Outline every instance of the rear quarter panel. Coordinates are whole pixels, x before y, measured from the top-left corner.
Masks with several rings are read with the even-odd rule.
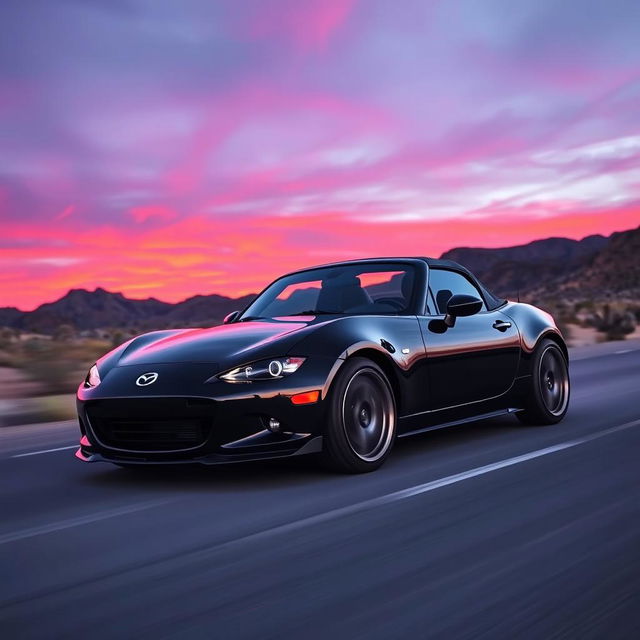
[[[552,316],[548,313],[532,305],[524,303],[510,302],[499,310],[511,318],[516,325],[520,333],[522,354],[520,375],[529,375],[531,371],[531,356],[538,342],[544,337],[549,337],[555,340],[560,345],[568,361],[568,353],[565,341]]]

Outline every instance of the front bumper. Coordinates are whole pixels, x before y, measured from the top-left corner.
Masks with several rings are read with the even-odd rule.
[[[105,461],[120,464],[218,464],[286,457],[318,452],[322,449],[322,429],[326,408],[324,393],[327,379],[326,367],[308,367],[304,377],[295,374],[277,381],[266,381],[262,383],[232,384],[220,381],[212,383],[194,383],[193,367],[186,366],[184,375],[180,375],[179,367],[154,367],[165,384],[142,388],[134,386],[136,378],[150,368],[147,364],[142,372],[142,367],[122,367],[110,372],[98,387],[78,390],[77,407],[82,438],[76,457],[85,462]],[[321,391],[319,400],[313,404],[294,405],[290,396],[314,390]],[[267,429],[271,417],[280,423],[280,431],[275,433]]]
[[[268,433],[256,436],[264,438],[262,442],[251,448],[237,449],[231,452],[214,452],[189,457],[179,458],[170,455],[162,456],[156,454],[150,455],[131,452],[119,452],[102,449],[91,444],[86,435],[81,438],[80,445],[75,454],[76,458],[86,463],[103,462],[127,465],[166,465],[189,464],[216,465],[284,458],[315,453],[319,453],[322,449],[322,436],[301,436],[297,434],[283,434],[283,438],[279,439]]]

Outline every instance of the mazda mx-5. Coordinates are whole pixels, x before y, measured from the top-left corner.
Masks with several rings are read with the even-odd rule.
[[[344,262],[296,271],[274,281],[243,311],[230,313],[219,327],[154,331],[128,341],[98,360],[76,392],[81,436],[77,457],[87,462],[106,461],[133,469],[152,464],[200,463],[212,464],[318,454],[336,470],[364,473],[378,468],[391,453],[395,438],[512,412],[523,424],[556,424],[566,415],[569,398],[568,351],[552,316],[532,305],[498,299],[465,268],[451,261],[422,258],[385,258]]]

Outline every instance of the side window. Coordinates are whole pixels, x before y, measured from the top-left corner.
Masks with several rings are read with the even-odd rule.
[[[439,314],[445,314],[447,304],[452,295],[465,294],[474,296],[482,300],[482,296],[478,290],[466,277],[459,273],[443,269],[431,269],[429,272],[429,288]],[[486,307],[483,300],[481,311],[486,311]]]

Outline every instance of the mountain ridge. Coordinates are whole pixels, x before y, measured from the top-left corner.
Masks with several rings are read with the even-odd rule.
[[[526,244],[500,248],[458,247],[445,252],[441,257],[459,262],[469,268],[487,287],[500,297],[538,302],[562,296],[568,299],[608,300],[616,296],[640,301],[640,227],[608,236],[592,235],[579,240],[557,237],[536,240]],[[177,303],[164,302],[156,298],[132,299],[119,292],[109,292],[100,286],[92,291],[76,287],[54,302],[44,303],[32,311],[22,311],[14,307],[0,308],[0,326],[42,333],[54,333],[59,325],[67,324],[80,331],[110,328],[123,328],[140,331],[185,326],[205,326],[219,323],[229,312],[246,307],[256,295],[252,294],[234,298],[218,294],[196,295]]]
[[[192,296],[178,303],[165,302],[152,297],[144,299],[127,298],[120,292],[110,292],[100,287],[92,290],[73,288],[58,300],[42,304],[32,311],[21,311],[13,307],[0,308],[0,325],[45,334],[53,333],[60,325],[67,324],[80,331],[120,327],[143,330],[191,325],[199,326],[217,324],[231,311],[243,308],[253,299],[254,294],[233,298],[217,294]]]

